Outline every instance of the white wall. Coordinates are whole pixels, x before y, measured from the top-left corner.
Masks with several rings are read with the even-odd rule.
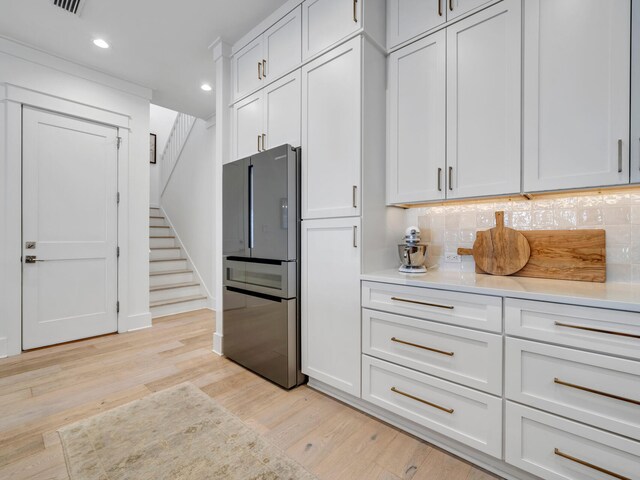
[[[215,175],[214,170],[215,127],[203,120],[197,119],[161,197],[161,205],[168,216],[202,280],[211,300],[214,301],[215,289],[216,258],[214,253],[215,237]]]
[[[15,141],[20,135],[19,115],[21,103],[10,97],[11,84],[20,87],[20,91],[30,98],[40,96],[47,99],[51,105],[71,105],[73,111],[97,113],[104,118],[111,116],[125,119],[128,124],[128,142],[123,145],[128,154],[128,162],[120,166],[119,187],[124,194],[119,209],[119,227],[126,238],[118,239],[121,248],[120,267],[120,283],[127,286],[120,296],[119,329],[123,331],[150,326],[148,261],[149,149],[149,108],[150,90],[100,73],[0,38],[0,131],[5,138],[0,137],[0,249],[0,356],[20,353],[21,286],[20,165],[20,146]]]
[[[150,106],[150,132],[157,135],[157,164],[150,164],[150,204],[153,206],[160,206],[161,189],[163,188],[161,174],[161,157],[167,142],[170,133],[178,113],[178,112],[152,104]]]

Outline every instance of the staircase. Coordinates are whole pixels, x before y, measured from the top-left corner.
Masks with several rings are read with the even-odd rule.
[[[153,318],[200,309],[208,307],[208,298],[202,285],[196,280],[196,276],[190,266],[188,261],[179,245],[172,228],[167,223],[160,209],[156,208],[150,208],[150,308]]]

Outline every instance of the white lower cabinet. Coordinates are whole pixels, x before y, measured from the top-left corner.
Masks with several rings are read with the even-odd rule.
[[[301,325],[302,370],[304,374],[351,395],[360,397],[361,371],[360,360],[361,352],[360,289],[360,218],[340,218],[336,219],[303,220],[301,230],[302,235],[301,296],[302,301]]]
[[[505,395],[509,399],[640,440],[640,362],[517,339],[507,338],[505,349]]]
[[[371,357],[363,355],[362,362],[363,374],[362,399],[437,432],[441,433],[490,455],[501,458],[502,452],[502,399],[495,397]]]
[[[502,395],[502,336],[437,323],[414,318],[366,309],[362,309],[363,335],[363,353],[389,361],[458,383],[494,394]]]
[[[640,474],[640,442],[635,441],[547,413],[507,401],[505,420],[506,420],[505,459],[508,463],[547,480],[573,480],[638,479]]]

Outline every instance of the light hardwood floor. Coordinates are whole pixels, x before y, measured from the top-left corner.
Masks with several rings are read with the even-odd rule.
[[[233,363],[211,352],[214,319],[212,312],[205,310],[156,320],[151,329],[120,335],[113,335],[29,352],[0,361],[0,479],[32,479],[47,480],[68,479],[62,449],[56,430],[60,427],[185,381],[193,383],[322,479],[367,480],[427,479],[460,480],[488,480],[494,477],[419,440],[305,386],[287,392]]]

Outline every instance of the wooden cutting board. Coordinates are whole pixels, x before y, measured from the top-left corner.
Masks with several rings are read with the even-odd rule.
[[[477,265],[482,271],[495,275],[510,275],[522,269],[528,262],[530,255],[530,249],[528,241],[520,232],[504,226],[504,212],[500,211],[495,213],[496,221],[496,226],[490,230],[478,232],[472,250],[466,249],[459,249],[458,254],[472,254]]]
[[[513,275],[522,277],[543,278],[595,282],[606,282],[606,235],[604,230],[545,230],[543,231],[520,231],[528,240],[531,252],[529,260],[525,266]],[[483,270],[476,265],[476,273],[488,273]]]

